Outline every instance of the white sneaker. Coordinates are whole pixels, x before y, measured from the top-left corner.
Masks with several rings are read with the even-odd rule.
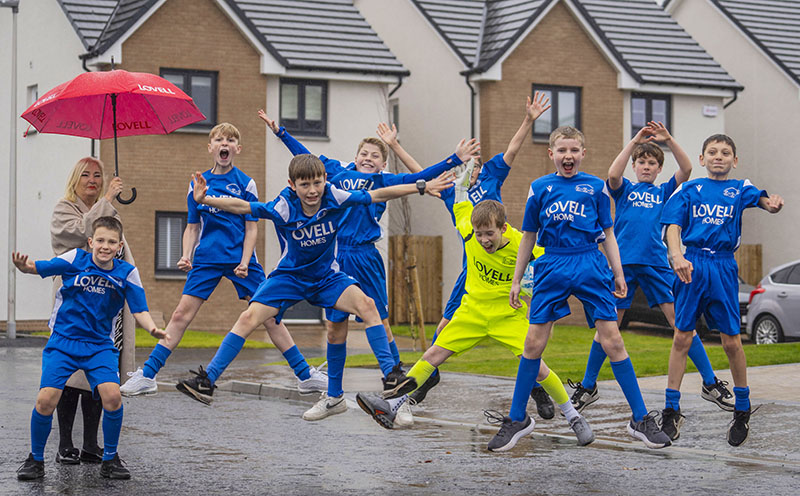
[[[323,392],[327,391],[328,385],[328,377],[327,373],[321,370],[327,365],[327,361],[318,368],[310,367],[310,377],[305,380],[300,380],[298,377],[298,391],[302,394],[317,392]]]
[[[397,411],[394,421],[394,426],[405,427],[412,426],[414,422],[413,415],[411,410],[410,401],[406,399],[402,404]]]
[[[316,404],[302,415],[303,420],[312,421],[320,420],[332,415],[346,412],[348,409],[346,402],[343,395],[338,397],[328,397],[327,393],[323,392]]]
[[[134,372],[128,372],[127,374],[129,378],[120,388],[120,392],[122,396],[131,397],[142,395],[147,395],[156,394],[158,390],[156,380],[144,376],[142,368],[140,367]]]

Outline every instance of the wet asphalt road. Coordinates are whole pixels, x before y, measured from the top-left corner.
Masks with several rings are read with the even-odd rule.
[[[420,416],[412,429],[385,431],[355,406],[346,413],[313,423],[299,419],[311,400],[294,400],[219,392],[209,408],[163,386],[157,396],[124,400],[125,417],[119,451],[134,476],[131,481],[107,481],[99,477],[98,466],[58,466],[54,461],[58,440],[56,420],[46,450],[46,477],[38,482],[18,482],[14,472],[29,451],[29,417],[39,380],[41,348],[0,348],[0,439],[0,494],[274,494],[289,495],[386,493],[390,491],[405,494],[757,494],[782,495],[797,494],[800,486],[800,436],[794,426],[796,407],[790,404],[764,405],[775,410],[769,415],[786,423],[756,442],[748,441],[749,450],[731,451],[717,435],[727,427],[724,420],[713,422],[714,442],[697,444],[704,434],[683,433],[680,447],[655,451],[627,441],[620,418],[627,413],[615,405],[588,416],[600,440],[589,447],[578,447],[560,418],[537,422],[537,435],[522,440],[512,452],[496,455],[485,450],[493,430],[483,422],[483,401],[505,401],[493,407],[506,410],[513,382],[446,373],[442,385],[451,385],[418,409]],[[275,350],[246,350],[225,375],[253,380],[269,373],[261,364],[279,359]],[[206,362],[213,351],[178,351],[159,377],[163,381],[183,375],[188,366]],[[483,400],[467,401],[476,391],[463,389],[465,377],[482,393]],[[80,442],[81,421],[76,421],[74,437]],[[617,392],[605,390],[603,398],[612,398]],[[767,440],[781,438],[777,445]]]

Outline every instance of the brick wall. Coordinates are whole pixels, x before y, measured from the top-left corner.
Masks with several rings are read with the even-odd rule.
[[[266,105],[266,77],[259,73],[259,55],[212,0],[171,0],[163,5],[123,44],[121,69],[158,74],[161,67],[170,68],[218,71],[218,121],[235,123],[242,135],[242,154],[236,158],[235,165],[255,180],[261,195],[265,190],[265,128],[255,112]],[[126,235],[140,271],[151,310],[162,313],[168,321],[181,296],[184,281],[157,279],[154,273],[155,211],[186,211],[186,195],[191,173],[196,170],[206,170],[214,165],[207,150],[208,133],[192,133],[178,131],[166,136],[138,136],[119,139],[119,158],[121,174],[127,186],[137,186],[138,198],[133,204],[118,206],[124,223]],[[192,323],[191,328],[199,330],[217,330],[230,328],[246,305],[238,300],[231,283],[223,281]],[[113,141],[105,140],[101,147],[101,157],[108,167],[113,167]],[[264,222],[259,225],[257,253],[263,260],[264,238]]]
[[[582,88],[582,130],[586,137],[587,154],[581,166],[582,171],[605,178],[610,164],[621,148],[623,137],[623,92],[617,88],[617,73],[563,3],[558,3],[517,47],[502,64],[502,81],[480,83],[480,136],[484,160],[504,151],[523,119],[525,99],[531,93],[533,83],[552,85],[578,86]],[[521,226],[528,189],[531,182],[542,175],[555,172],[555,168],[547,153],[548,143],[535,143],[528,137],[512,166],[512,170],[503,187],[503,201],[507,208],[510,223],[515,226]],[[569,323],[585,324],[582,311],[571,302],[573,308]]]

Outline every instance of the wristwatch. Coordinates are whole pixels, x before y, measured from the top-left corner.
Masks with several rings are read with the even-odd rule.
[[[416,186],[418,190],[420,195],[424,195],[426,190],[426,181],[423,179],[418,179],[416,182]]]

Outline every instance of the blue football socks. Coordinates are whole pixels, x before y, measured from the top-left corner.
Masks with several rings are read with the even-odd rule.
[[[164,365],[171,354],[173,352],[161,344],[157,344],[150,354],[147,360],[143,366],[143,375],[148,378],[153,379]]]
[[[337,344],[327,343],[327,350],[328,374],[328,397],[337,397],[343,395],[343,375],[346,359],[346,343]]]
[[[310,376],[310,367],[302,354],[296,345],[282,353],[284,357],[293,370],[297,378],[301,380],[307,380]]]
[[[680,411],[680,398],[681,394],[679,390],[675,390],[670,388],[666,388],[665,393],[665,397],[666,399],[665,404],[665,408],[671,408],[676,411]]]
[[[581,383],[582,386],[587,389],[593,389],[595,386],[599,372],[607,356],[601,345],[598,341],[593,340],[588,358],[584,377]]]
[[[533,386],[539,373],[541,358],[537,359],[528,359],[521,355],[509,416],[514,421],[521,421],[525,419],[528,400]]]
[[[225,337],[218,350],[206,369],[208,377],[212,384],[215,383],[218,378],[236,357],[243,347],[246,340],[242,337],[237,335],[230,331]]]
[[[630,357],[618,362],[611,362],[612,371],[625,396],[628,403],[632,411],[634,422],[641,421],[647,412]]]
[[[735,410],[740,411],[748,411],[751,407],[749,396],[750,391],[748,387],[734,387],[733,392],[735,396]]]
[[[31,452],[35,460],[40,461],[44,461],[44,449],[51,430],[53,414],[46,416],[38,413],[34,407],[32,414],[30,426],[31,432]]]
[[[706,351],[699,336],[695,334],[688,352],[688,356],[698,370],[702,377],[704,384],[708,386],[715,384],[715,375]]]
[[[389,344],[389,348],[394,361],[395,366],[396,365],[400,363],[400,357],[398,348],[396,344],[396,341],[393,339],[392,341],[387,344]]]
[[[107,461],[112,459],[116,456],[123,418],[123,406],[121,405],[119,409],[112,411],[104,410],[102,422],[102,426],[104,442],[103,460]]]
[[[367,327],[365,331],[368,341],[374,354],[377,359],[382,372],[385,378],[391,372],[395,365],[389,346],[387,335],[383,323],[378,325]]]

